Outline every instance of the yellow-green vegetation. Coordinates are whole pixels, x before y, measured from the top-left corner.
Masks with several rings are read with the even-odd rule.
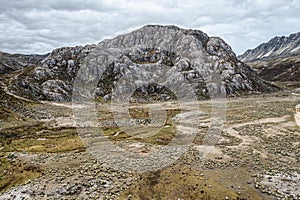
[[[270,118],[281,117],[287,115],[293,116],[295,112],[295,106],[300,103],[299,101],[291,101],[285,100],[287,101],[283,101],[263,102],[265,101],[257,102],[250,102],[252,101],[244,102],[229,102],[227,106],[226,117],[227,124],[238,123],[253,121],[259,119],[266,118]]]
[[[276,82],[274,83],[282,88],[286,88],[292,90],[298,88],[300,88],[300,82],[293,81],[290,81],[286,82]]]
[[[150,127],[148,128],[144,127],[143,130],[122,130],[119,127],[107,128],[104,129],[103,133],[105,136],[109,136],[109,139],[114,141],[131,140],[139,141],[141,142],[154,144],[165,145],[169,143],[175,135],[175,130],[174,126],[171,122],[170,124],[165,124],[165,126],[161,128],[157,127],[152,128]],[[148,137],[140,137],[140,135],[146,134],[150,135],[150,132],[154,134]],[[130,135],[128,134],[130,131]]]
[[[22,118],[20,115],[5,108],[1,106],[0,107],[0,122],[6,121],[5,122],[11,121],[18,120]]]
[[[149,118],[149,108],[131,108],[133,109],[129,109],[129,114],[131,118],[136,119],[145,118]]]
[[[44,129],[40,130],[41,126],[38,128],[38,125],[32,127],[28,126],[27,128],[21,127],[17,127],[13,129],[16,132],[8,132],[11,134],[4,133],[4,137],[0,139],[0,143],[2,144],[2,152],[14,152],[12,151],[20,152],[24,151],[29,152],[62,152],[76,150],[84,149],[84,145],[80,138],[77,134],[76,129],[72,128],[71,129],[63,128]],[[24,131],[22,135],[21,133],[22,129]],[[29,130],[33,132],[25,132]],[[38,130],[41,132],[35,132]]]
[[[143,142],[149,143],[153,144],[166,145],[172,140],[175,135],[176,134],[174,125],[171,123],[169,124],[167,124],[158,131],[157,134],[154,135],[150,137],[143,139]]]
[[[22,162],[12,162],[8,159],[7,158],[4,153],[0,153],[0,191],[2,191],[27,181],[27,180],[31,180],[41,175],[42,171],[39,166],[34,165],[30,164],[26,164]]]
[[[162,169],[158,171],[145,173],[140,175],[140,179],[131,187],[120,195],[118,199],[128,199],[129,195],[133,199],[196,199],[209,200],[213,199],[216,200],[229,198],[227,199],[264,199],[254,190],[256,189],[250,187],[246,183],[247,180],[251,180],[250,176],[246,174],[245,170],[241,169],[237,170],[235,169],[231,169],[220,171],[212,170],[214,171],[206,170],[201,170],[203,171],[196,170],[188,166],[178,163]],[[235,176],[239,173],[239,177]]]
[[[133,140],[142,142],[147,143],[163,145],[167,145],[173,138],[175,135],[175,127],[171,120],[176,114],[180,113],[181,109],[168,109],[167,111],[166,109],[167,115],[167,119],[164,126],[162,127],[147,127],[147,125],[140,129],[135,130],[128,127],[128,130],[124,130],[118,127],[104,127],[103,129],[103,133],[105,136],[109,136],[109,139],[114,141],[127,140]],[[132,118],[141,119],[147,119],[148,114],[148,110],[146,109],[131,109],[131,115]],[[146,137],[142,137],[144,133],[148,135]]]
[[[84,149],[84,146],[79,136],[64,136],[66,137],[52,138],[44,138],[40,139],[34,138],[16,139],[9,142],[4,145],[4,149],[2,149],[2,151],[11,152],[11,151],[18,152],[26,151],[27,152],[47,152],[51,153],[60,152],[64,152],[68,151]]]

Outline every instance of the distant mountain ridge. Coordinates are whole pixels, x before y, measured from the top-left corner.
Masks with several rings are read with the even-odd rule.
[[[48,54],[42,55],[38,55],[34,54],[30,55],[16,54],[5,53],[0,51],[0,74],[4,74],[21,69],[25,67],[31,66],[35,65],[39,63],[45,58],[49,55]]]
[[[273,38],[268,42],[260,45],[252,50],[248,50],[243,54],[237,57],[242,61],[249,65],[256,70],[257,74],[264,79],[270,81],[278,81],[282,82],[293,81],[300,81],[300,32],[298,32],[286,37],[283,36],[279,37],[278,36]]]
[[[262,59],[266,60],[274,58],[285,57],[300,54],[300,32],[292,34],[291,35],[287,37],[283,36],[279,37],[277,36],[273,38],[268,42],[264,43],[253,49],[248,50],[243,54],[237,57],[242,61],[244,62],[248,62],[256,60],[262,60]]]

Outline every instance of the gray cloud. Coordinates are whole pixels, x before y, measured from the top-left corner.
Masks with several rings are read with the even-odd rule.
[[[184,28],[192,28],[199,29],[205,32],[209,35],[219,36],[229,43],[238,54],[243,52],[247,49],[252,48],[276,35],[286,35],[300,31],[300,2],[297,0],[247,0],[243,1],[237,0],[216,0],[212,1],[198,0],[175,1],[167,0],[163,1],[159,0],[145,0],[143,1],[133,0],[46,0],[42,1],[32,0],[2,0],[0,3],[0,51],[16,53],[46,53],[57,47],[81,45],[87,44],[96,43],[106,38],[110,38],[120,34],[125,33],[146,24],[174,24]]]

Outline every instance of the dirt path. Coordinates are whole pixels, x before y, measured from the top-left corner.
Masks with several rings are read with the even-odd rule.
[[[236,102],[258,102],[256,103],[265,102],[272,102],[289,101],[300,101],[300,96],[289,96],[291,95],[283,97],[279,96],[270,96],[266,97],[262,96],[256,97],[243,97],[231,98],[227,98],[227,102],[229,103]]]
[[[280,123],[285,122],[287,121],[289,116],[282,116],[284,117],[274,118],[269,118],[259,119],[254,121],[241,123],[231,125],[224,128],[224,131],[230,134],[232,136],[240,139],[243,141],[237,146],[239,147],[248,146],[254,143],[259,140],[259,138],[255,136],[251,136],[241,135],[238,133],[240,132],[234,129],[248,125],[259,125],[267,123]]]

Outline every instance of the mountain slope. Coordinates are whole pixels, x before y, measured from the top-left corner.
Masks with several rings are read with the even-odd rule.
[[[272,39],[267,43],[263,43],[256,48],[252,50],[248,50],[242,55],[238,56],[238,58],[252,67],[256,70],[258,75],[264,79],[270,81],[280,81],[284,82],[289,81],[300,81],[300,33],[295,33],[297,34],[292,34],[288,37],[276,37]]]
[[[271,59],[266,61],[264,60],[256,60],[251,62],[247,62],[257,73],[259,76],[266,80],[271,81],[287,82],[288,81],[300,81],[300,55],[296,55],[294,56],[290,56]]]
[[[138,84],[134,94],[135,98],[142,97],[151,100],[166,100],[175,98],[174,93],[168,89],[181,82],[187,81],[193,86],[193,90],[199,99],[209,98],[211,90],[232,95],[253,92],[270,92],[278,89],[258,77],[253,72],[251,68],[238,60],[228,44],[218,37],[210,37],[198,30],[187,30],[172,26],[147,25],[133,32],[108,40],[104,40],[97,45],[92,45],[73,47],[64,47],[55,50],[36,66],[25,69],[10,80],[10,84],[7,89],[11,92],[33,100],[71,101],[74,81],[82,77],[81,83],[86,84],[93,81],[93,77],[99,78],[94,90],[95,95],[104,100],[110,99],[117,82],[121,80],[127,70],[142,75],[145,80],[150,80],[155,77],[165,76],[165,80],[158,84],[154,82],[150,84],[146,82]],[[134,84],[135,76],[127,72],[126,77],[132,81],[130,84]],[[96,58],[104,60],[100,63],[87,63]],[[211,80],[216,73],[218,77],[217,83]],[[125,92],[129,89],[124,83],[124,87],[119,89]],[[75,79],[78,71],[80,71],[79,76]]]
[[[291,36],[285,37],[286,36],[276,37],[272,38],[269,42],[265,43],[264,43],[253,49],[248,50],[243,54],[237,57],[242,61],[244,62],[248,62],[256,60],[263,60],[261,59],[268,60],[274,58],[285,57],[300,54],[300,32],[297,33],[289,35]]]
[[[37,64],[41,62],[48,54],[44,55],[28,55],[16,54],[12,54],[0,52],[0,74],[4,74],[9,73],[13,71],[21,69],[28,66],[32,66]]]

